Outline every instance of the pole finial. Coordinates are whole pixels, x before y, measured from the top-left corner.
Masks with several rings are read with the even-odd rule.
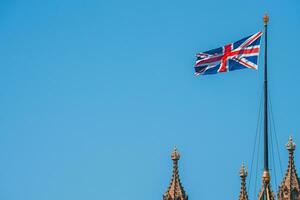
[[[267,25],[269,21],[269,17],[267,13],[263,16],[264,25]]]

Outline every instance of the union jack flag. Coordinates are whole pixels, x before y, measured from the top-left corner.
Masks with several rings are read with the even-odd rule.
[[[201,53],[198,53],[196,56],[197,58],[195,66],[195,75],[204,75],[213,74],[231,71],[241,69],[248,68],[253,69],[257,69],[258,65],[257,66],[260,47],[260,43],[262,32],[257,33],[242,39],[236,42],[226,45],[223,47],[218,48]]]

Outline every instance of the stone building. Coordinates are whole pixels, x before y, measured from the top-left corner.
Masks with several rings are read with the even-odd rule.
[[[300,181],[296,171],[294,160],[294,153],[296,146],[291,136],[287,144],[286,143],[286,148],[288,152],[289,158],[286,172],[284,177],[279,187],[277,196],[277,200],[300,200]],[[180,158],[180,155],[178,151],[175,147],[171,155],[171,159],[173,160],[173,171],[171,181],[169,186],[167,190],[163,196],[163,200],[188,200],[188,196],[183,187],[180,180],[178,168],[178,162]],[[270,184],[270,176],[268,173],[264,172],[262,179],[263,184],[261,189],[258,195],[258,200],[276,200],[276,195],[272,190]],[[241,185],[240,192],[238,200],[249,200],[246,186],[247,170],[243,164],[240,170]]]

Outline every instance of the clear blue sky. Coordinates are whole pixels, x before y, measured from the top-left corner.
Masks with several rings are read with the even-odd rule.
[[[169,183],[172,169],[170,154],[175,143],[181,153],[180,170],[182,182],[191,199],[238,199],[239,185],[238,171],[243,160],[250,165],[257,119],[260,89],[262,84],[262,54],[259,71],[243,70],[219,75],[200,77],[193,77],[193,67],[196,52],[208,50],[242,38],[263,29],[262,17],[266,10],[270,15],[269,38],[269,69],[270,89],[283,167],[286,167],[287,156],[284,146],[291,132],[300,148],[299,101],[300,66],[299,62],[300,4],[297,0],[285,1],[203,1],[199,0],[183,1],[176,0],[170,1],[153,0],[149,1],[131,0],[90,1],[66,0],[38,1],[1,0],[0,6],[0,198],[7,200],[69,200],[97,199],[148,200],[161,199]],[[296,162],[299,170],[300,152],[298,148]]]

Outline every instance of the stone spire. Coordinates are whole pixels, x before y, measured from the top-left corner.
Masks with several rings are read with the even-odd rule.
[[[176,147],[175,147],[171,155],[171,157],[173,161],[173,172],[170,185],[169,185],[168,189],[163,196],[163,200],[188,200],[188,197],[184,190],[183,186],[181,184],[179,176],[178,165],[178,160],[180,159],[180,155]]]
[[[285,176],[280,186],[279,187],[278,196],[278,200],[300,200],[300,182],[295,168],[294,159],[294,151],[296,147],[295,143],[293,141],[292,137],[290,137],[288,142],[286,145],[286,149],[287,149],[289,153],[289,157],[288,166]]]
[[[241,183],[241,187],[239,196],[239,200],[248,200],[248,196],[246,186],[246,178],[248,174],[248,173],[243,163],[240,170]]]
[[[271,176],[270,178],[269,170],[267,170],[265,169],[263,173],[262,180],[262,186],[260,192],[258,196],[258,200],[275,200],[275,196],[271,188],[270,182]]]
[[[258,200],[275,200],[275,196],[272,190],[271,191],[270,179],[270,175],[268,170],[266,170],[263,172],[262,181],[262,186],[260,192],[258,196]]]

